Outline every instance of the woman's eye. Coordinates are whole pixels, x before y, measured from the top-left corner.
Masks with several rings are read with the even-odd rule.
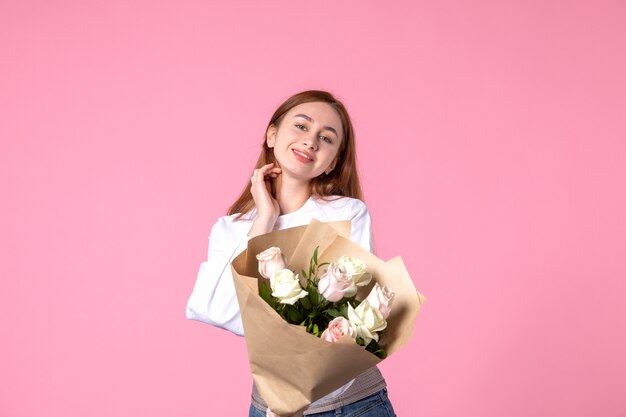
[[[331,142],[332,144],[332,139],[328,137],[322,135],[318,137],[324,141],[325,141],[330,144]],[[308,130],[305,125],[300,124],[296,124],[295,127],[301,130],[306,131]]]

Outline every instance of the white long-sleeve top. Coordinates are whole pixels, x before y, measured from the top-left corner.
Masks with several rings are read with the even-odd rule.
[[[232,332],[243,337],[243,328],[230,265],[233,259],[247,248],[247,244],[251,237],[247,236],[257,212],[256,208],[238,221],[233,221],[236,215],[221,216],[212,227],[210,234],[207,260],[201,263],[195,285],[187,304],[186,313],[187,318],[200,321]],[[277,230],[309,224],[313,217],[325,222],[330,221],[351,220],[351,239],[374,254],[370,216],[366,205],[359,199],[343,197],[329,203],[311,195],[302,207],[293,212],[279,216],[272,230]]]
[[[247,236],[257,212],[256,208],[238,221],[233,221],[236,215],[221,216],[212,227],[210,234],[207,260],[201,263],[195,285],[187,304],[186,313],[187,318],[207,323],[243,336],[243,328],[230,265],[233,259],[247,248],[247,244],[251,237]],[[371,220],[367,207],[361,200],[347,197],[330,196],[334,201],[326,202],[311,195],[302,207],[293,212],[279,216],[272,230],[277,230],[309,224],[313,217],[325,222],[331,221],[351,220],[351,239],[374,254]],[[385,386],[385,382],[377,367],[373,367],[360,376],[319,400],[310,405],[309,412],[320,412],[333,409],[346,402],[357,400],[378,391]],[[255,386],[253,384],[252,403],[261,409],[265,406]]]

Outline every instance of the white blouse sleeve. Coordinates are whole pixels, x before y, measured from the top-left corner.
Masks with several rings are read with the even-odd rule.
[[[244,227],[246,233],[242,236],[237,234],[242,232],[235,227],[230,219],[222,217],[213,225],[210,233],[207,260],[201,263],[195,285],[187,304],[186,313],[186,318],[203,322],[232,332],[243,337],[243,328],[230,265],[234,258],[247,248],[247,244],[251,237],[247,236],[248,227]]]
[[[350,219],[352,223],[351,228],[351,239],[373,253],[375,253],[372,232],[372,227],[371,220],[367,206],[360,200],[356,199],[350,215]]]

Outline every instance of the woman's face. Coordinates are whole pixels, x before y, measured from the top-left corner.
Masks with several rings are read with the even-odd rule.
[[[282,169],[282,174],[291,176],[296,178],[309,180],[318,176],[325,172],[329,173],[335,166],[342,139],[342,124],[339,115],[331,105],[321,102],[312,102],[298,105],[287,112],[280,123],[280,127],[270,126],[267,132],[267,145],[274,150],[274,155]]]

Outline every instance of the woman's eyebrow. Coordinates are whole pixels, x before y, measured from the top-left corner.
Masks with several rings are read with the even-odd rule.
[[[307,120],[308,121],[313,123],[314,121],[311,117],[305,114],[298,114],[293,117],[301,117]],[[333,132],[337,138],[338,136],[339,138],[337,131],[332,127],[328,126],[324,126],[323,129],[329,130]]]

